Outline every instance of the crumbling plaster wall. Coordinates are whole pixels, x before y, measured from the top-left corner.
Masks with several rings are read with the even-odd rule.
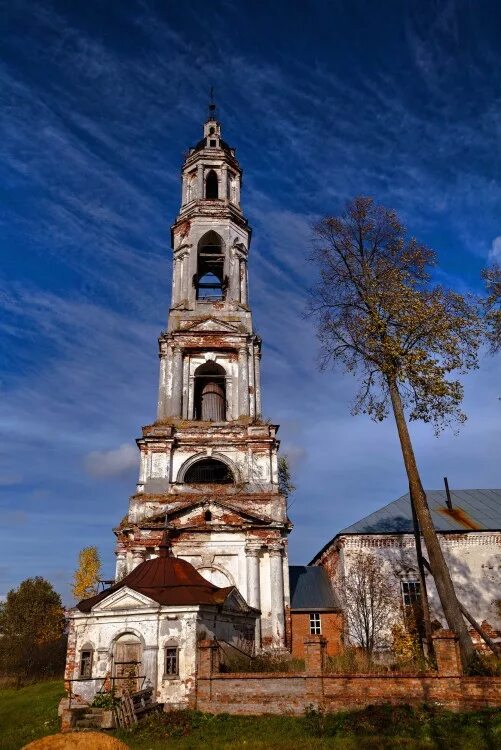
[[[501,598],[501,533],[477,532],[439,534],[440,541],[459,599],[479,623],[486,619],[495,629],[501,628],[501,619],[496,604]],[[319,561],[327,570],[338,592],[342,595],[344,579],[349,577],[354,558],[360,552],[377,556],[381,560],[383,567],[399,587],[401,580],[417,580],[417,562],[414,536],[410,534],[393,535],[348,535],[339,537],[331,548],[327,550]],[[432,619],[438,619],[444,626],[445,620],[432,575],[426,572],[426,579]],[[427,556],[425,544],[422,553]]]
[[[196,643],[202,638],[217,638],[241,648],[253,633],[255,621],[255,615],[235,613],[212,606],[162,607],[141,597],[144,601],[141,607],[122,608],[114,611],[99,611],[99,604],[92,613],[86,615],[75,609],[71,615],[72,650],[68,657],[66,679],[78,678],[81,651],[84,647],[93,649],[92,677],[101,679],[76,681],[72,682],[72,692],[87,702],[92,702],[95,693],[102,688],[106,678],[111,676],[114,644],[120,636],[129,633],[139,637],[142,649],[142,661],[140,674],[155,688],[157,701],[182,706],[191,704],[196,672]],[[165,648],[169,646],[178,648],[179,674],[175,676],[165,675]],[[132,596],[139,596],[133,591]]]

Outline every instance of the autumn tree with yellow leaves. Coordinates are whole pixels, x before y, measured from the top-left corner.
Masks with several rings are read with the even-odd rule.
[[[477,354],[482,335],[482,327],[476,302],[459,293],[431,283],[430,271],[437,261],[434,252],[409,236],[395,212],[377,204],[369,197],[357,197],[349,203],[341,216],[325,218],[315,225],[313,259],[321,275],[311,295],[308,312],[315,318],[321,349],[321,368],[339,364],[359,378],[360,386],[354,405],[354,413],[366,413],[378,422],[392,412],[395,420],[410,490],[411,499],[426,546],[431,569],[448,626],[458,634],[463,668],[469,670],[475,658],[474,648],[462,615],[448,568],[438,541],[422,484],[408,428],[408,420],[420,420],[433,424],[436,432],[453,423],[463,423],[466,417],[461,410],[463,388],[456,375],[477,367]]]
[[[72,588],[72,592],[75,599],[79,600],[87,598],[97,594],[98,590],[98,585],[101,574],[101,564],[99,554],[96,546],[89,546],[82,549],[79,554],[78,563],[78,567],[74,574]]]

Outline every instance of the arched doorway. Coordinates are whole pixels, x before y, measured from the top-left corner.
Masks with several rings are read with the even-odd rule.
[[[141,670],[142,656],[142,645],[140,640],[134,633],[126,633],[118,637],[114,643],[113,654],[113,686],[117,694],[120,695],[125,691],[130,692],[134,692],[140,689],[143,675]]]
[[[194,418],[198,420],[207,421],[226,421],[225,371],[223,367],[212,361],[210,361],[198,367],[195,371],[195,393]]]

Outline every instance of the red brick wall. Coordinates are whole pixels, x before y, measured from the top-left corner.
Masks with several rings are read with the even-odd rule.
[[[327,656],[333,656],[341,652],[342,648],[343,616],[341,613],[327,612],[328,613],[320,612],[321,624],[321,635],[327,639]],[[292,653],[293,657],[300,658],[304,658],[304,639],[310,636],[310,617],[308,612],[291,612]]]
[[[297,674],[250,673],[246,674],[219,674],[203,678],[199,676],[197,682],[197,709],[213,713],[224,713],[248,715],[292,713],[301,715],[307,705],[313,704],[332,711],[360,709],[372,704],[418,704],[434,702],[453,710],[473,710],[488,707],[501,707],[501,677],[451,677],[436,675],[423,676],[389,675],[341,675],[337,676]]]

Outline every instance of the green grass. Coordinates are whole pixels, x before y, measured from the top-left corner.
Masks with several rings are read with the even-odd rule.
[[[435,707],[374,706],[359,712],[330,714],[312,711],[301,717],[278,716],[242,717],[223,715],[215,716],[193,712],[176,712],[151,716],[132,731],[115,732],[133,750],[246,750],[289,750],[297,747],[303,750],[389,750],[395,748],[406,750],[496,750],[501,747],[501,712],[492,710],[465,714],[454,714]],[[0,750],[18,750],[31,740],[58,731],[57,706],[63,691],[61,681],[38,683],[18,690],[0,688]]]
[[[310,710],[305,717],[272,716],[252,717],[240,717],[225,715],[214,716],[195,712],[179,712],[151,717],[132,731],[116,733],[134,750],[158,750],[166,748],[174,750],[230,750],[246,748],[254,750],[288,750],[295,747],[308,750],[384,750],[403,747],[409,750],[496,750],[501,747],[501,711],[486,711],[459,715],[432,707],[411,708],[407,706],[372,706],[362,711],[348,713],[326,714]]]
[[[64,693],[62,680],[37,683],[20,689],[0,689],[0,750],[18,750],[28,743],[37,738],[57,732],[59,728],[59,723],[57,713],[58,704]]]

